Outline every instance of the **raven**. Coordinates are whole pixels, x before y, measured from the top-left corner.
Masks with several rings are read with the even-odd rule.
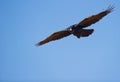
[[[41,41],[36,44],[37,46],[42,45],[51,41],[57,40],[70,35],[72,34],[78,38],[82,37],[86,37],[92,34],[94,30],[95,29],[83,29],[97,22],[105,16],[111,12],[113,12],[111,11],[115,8],[112,6],[110,7],[109,7],[105,10],[99,13],[86,18],[80,22],[71,26],[64,30],[59,31],[52,34],[48,37],[45,39]]]

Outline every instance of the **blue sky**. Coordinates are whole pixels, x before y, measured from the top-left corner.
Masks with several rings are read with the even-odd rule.
[[[0,28],[0,82],[120,82],[120,43],[119,45],[120,39],[120,11],[120,7],[119,9],[120,1],[118,0],[0,0]],[[115,10],[107,16],[97,23],[88,28],[94,28],[94,32],[91,36],[84,38],[78,39],[73,36],[69,36],[60,40],[52,42],[39,47],[34,46],[36,43],[48,36],[52,33],[66,28],[71,25],[77,23],[83,19],[87,17],[100,12],[107,8],[110,4],[115,6]]]

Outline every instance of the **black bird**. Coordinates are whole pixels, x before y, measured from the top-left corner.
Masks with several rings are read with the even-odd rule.
[[[94,30],[95,29],[83,29],[97,22],[112,11],[114,7],[110,6],[112,7],[107,7],[109,8],[95,15],[89,16],[91,17],[86,18],[77,24],[75,24],[71,26],[64,30],[59,31],[52,34],[50,36],[36,44],[37,46],[42,45],[51,41],[57,40],[70,35],[72,34],[78,38],[82,37],[86,37],[92,34]]]

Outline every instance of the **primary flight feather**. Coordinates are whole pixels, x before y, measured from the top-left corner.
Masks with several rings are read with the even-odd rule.
[[[97,22],[112,11],[114,7],[109,7],[109,8],[95,15],[89,16],[91,17],[86,18],[77,24],[75,24],[71,26],[64,30],[59,31],[52,34],[43,40],[37,43],[38,47],[40,45],[42,45],[51,41],[57,40],[63,38],[72,34],[78,38],[82,37],[86,37],[92,34],[94,30],[92,29],[82,29],[89,26]]]

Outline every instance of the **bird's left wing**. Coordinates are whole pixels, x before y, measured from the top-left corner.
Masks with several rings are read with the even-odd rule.
[[[59,31],[52,34],[50,36],[45,39],[41,41],[36,45],[39,45],[37,46],[42,45],[51,41],[57,40],[70,35],[71,33],[67,30],[61,30],[63,31]]]
[[[107,7],[109,8],[95,15],[89,16],[91,17],[86,18],[77,24],[78,26],[87,27],[97,22],[101,19],[112,11],[114,7],[113,6],[109,7]]]

